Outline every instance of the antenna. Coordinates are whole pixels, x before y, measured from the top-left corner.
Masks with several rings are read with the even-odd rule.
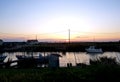
[[[95,42],[95,36],[93,36],[93,42]]]
[[[37,39],[37,34],[36,36],[36,41]]]
[[[69,35],[68,40],[69,38],[69,44],[70,42],[70,29],[68,29],[68,37]]]

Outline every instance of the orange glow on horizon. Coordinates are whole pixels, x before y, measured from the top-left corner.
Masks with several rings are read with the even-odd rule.
[[[66,32],[62,33],[58,33],[54,34],[55,33],[51,34],[0,34],[0,39],[4,39],[2,40],[7,39],[21,39],[25,41],[29,39],[36,39],[36,35],[37,37],[37,38],[40,42],[42,40],[43,41],[47,40],[48,41],[54,41],[58,42],[56,41],[64,42],[68,42],[69,38],[68,33]],[[120,40],[120,34],[94,34],[90,33],[92,34],[86,33],[82,34],[84,33],[75,33],[77,34],[71,33],[70,38],[71,43],[73,41],[113,41]]]

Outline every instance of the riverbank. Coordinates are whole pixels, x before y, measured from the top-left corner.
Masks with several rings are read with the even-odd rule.
[[[30,52],[41,52],[39,51],[44,52],[53,52],[51,51],[60,52],[78,52],[82,51],[80,52],[85,52],[85,48],[87,48],[92,45],[96,46],[98,48],[102,48],[104,52],[105,51],[115,51],[119,52],[120,50],[120,42],[79,42],[63,43],[40,43],[40,42],[36,44],[28,44],[24,42],[10,42],[12,43],[6,42],[8,43],[4,43],[1,47],[0,45],[0,52],[19,52],[17,51],[21,52],[25,52],[23,51]]]

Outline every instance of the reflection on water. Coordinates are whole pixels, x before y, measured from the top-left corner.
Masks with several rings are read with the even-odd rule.
[[[89,66],[89,61],[90,59],[94,60],[99,58],[100,57],[109,57],[107,58],[111,57],[114,58],[115,57],[117,62],[120,62],[120,53],[118,52],[109,52],[99,53],[101,54],[97,53],[95,54],[94,52],[94,54],[83,52],[68,52],[64,53],[60,52],[53,52],[54,53],[58,53],[63,56],[59,58],[60,62],[60,66],[62,67],[66,67],[67,65],[67,63],[71,63],[73,65],[71,66],[76,66],[77,63],[81,63],[88,64]],[[41,56],[46,56],[51,53],[53,53],[51,52],[16,52],[10,53],[6,52],[1,55],[7,56],[4,61],[5,62],[9,61],[7,60],[9,59],[13,60],[17,60],[16,55],[20,55],[19,56],[21,55],[29,57],[29,56],[38,57],[40,53],[41,54],[43,55]],[[11,65],[17,64],[15,63]]]
[[[7,56],[4,60],[3,62],[14,61],[14,60],[18,60],[15,54],[16,53],[6,53],[5,55]],[[18,65],[17,64],[17,62],[13,63],[12,62],[10,66]]]

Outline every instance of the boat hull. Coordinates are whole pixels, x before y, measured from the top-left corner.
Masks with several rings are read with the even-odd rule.
[[[92,50],[86,49],[86,52],[91,53],[102,53],[104,51],[100,50]]]
[[[101,48],[97,49],[96,50],[95,46],[91,46],[88,48],[86,48],[86,52],[93,53],[102,53],[103,52]]]

